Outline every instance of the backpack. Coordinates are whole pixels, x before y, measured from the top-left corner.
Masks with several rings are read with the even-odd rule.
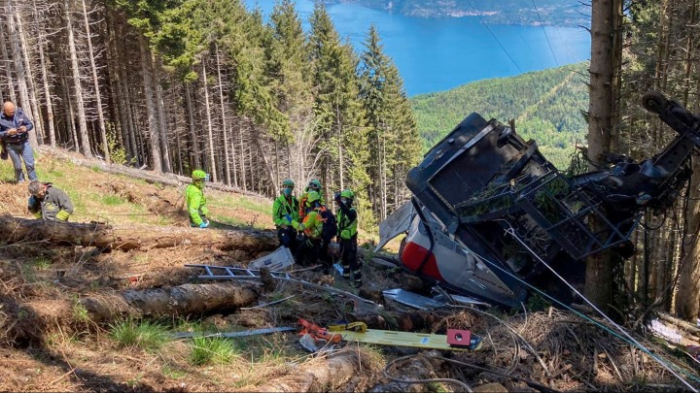
[[[338,231],[337,226],[337,222],[334,214],[328,209],[324,205],[319,212],[323,221],[323,225],[321,237],[325,240],[329,240],[333,238],[337,235]]]

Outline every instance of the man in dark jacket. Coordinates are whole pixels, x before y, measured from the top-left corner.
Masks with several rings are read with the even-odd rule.
[[[33,129],[33,124],[20,108],[16,108],[12,102],[8,101],[4,103],[2,113],[0,113],[0,138],[5,142],[7,151],[12,160],[15,171],[15,179],[19,184],[25,180],[22,168],[22,159],[24,162],[30,182],[38,179],[34,169],[34,159],[33,152],[28,140],[28,132]]]
[[[41,183],[38,181],[30,181],[28,188],[31,195],[28,202],[28,210],[38,218],[53,221],[67,221],[70,215],[74,210],[72,202],[65,192],[57,188],[53,187],[51,183]]]

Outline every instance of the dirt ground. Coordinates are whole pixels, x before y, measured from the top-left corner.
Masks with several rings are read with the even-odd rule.
[[[316,355],[302,349],[296,331],[228,340],[234,352],[222,362],[195,362],[196,344],[190,339],[162,338],[157,348],[150,348],[137,341],[128,345],[115,334],[123,319],[98,324],[85,317],[77,301],[88,296],[201,283],[200,270],[184,267],[185,263],[243,267],[257,256],[238,250],[227,252],[194,244],[154,250],[111,251],[88,248],[28,243],[0,244],[0,368],[0,391],[161,391],[184,392],[207,391],[249,391],[271,381],[294,374],[315,361]],[[382,308],[360,307],[353,299],[287,282],[278,282],[271,291],[260,291],[257,302],[244,309],[132,321],[136,324],[155,323],[167,332],[230,332],[284,326],[299,328],[299,317],[324,327],[338,321],[366,320],[371,328],[443,334],[449,329],[468,329],[484,339],[481,351],[425,351],[389,346],[368,346],[349,343],[338,344],[360,355],[355,374],[340,385],[313,388],[324,391],[395,391],[442,392],[463,390],[456,382],[397,383],[386,376],[407,379],[453,378],[478,391],[537,391],[514,376],[560,391],[600,390],[619,391],[665,391],[677,389],[678,381],[644,353],[568,312],[545,306],[536,311],[515,312],[493,309],[450,308],[430,312],[413,310],[383,298],[382,289],[401,288],[428,295],[429,287],[400,269],[363,262],[364,287],[354,289],[335,272],[327,276],[320,270],[307,270],[291,273],[294,278],[332,286],[381,304]],[[178,204],[178,190],[131,182],[122,178],[96,176],[86,182],[85,188],[102,196],[94,200],[105,201],[104,195],[115,195],[128,203],[97,205],[84,198],[84,207],[95,209],[93,216],[115,216],[141,210],[149,221],[163,225],[185,225]],[[0,183],[0,212],[27,217],[23,187]],[[262,227],[265,217],[257,217],[250,210],[221,206],[217,214]],[[643,343],[696,378],[697,372],[688,359],[673,356],[659,345],[646,339]],[[132,221],[117,218],[115,225],[129,225]],[[407,356],[414,356],[393,366],[389,363]],[[271,306],[265,304],[294,296]]]

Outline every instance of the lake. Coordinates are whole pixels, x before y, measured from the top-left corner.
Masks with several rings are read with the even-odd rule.
[[[484,79],[509,76],[584,61],[590,59],[590,34],[582,28],[553,27],[483,24],[480,18],[475,16],[456,18],[420,18],[403,16],[347,3],[328,5],[327,10],[341,36],[349,39],[358,52],[364,50],[364,40],[369,27],[373,24],[377,27],[384,46],[385,53],[393,59],[405,83],[405,87],[409,96],[426,93],[447,90],[469,82]],[[296,0],[296,8],[303,21],[305,31],[309,30],[308,20],[313,10],[313,0]],[[244,0],[250,9],[258,5],[267,18],[274,7],[274,0]]]

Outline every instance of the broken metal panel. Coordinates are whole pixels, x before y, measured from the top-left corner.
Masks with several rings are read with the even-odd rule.
[[[415,210],[413,205],[409,200],[397,210],[387,217],[379,226],[380,239],[379,244],[375,247],[374,252],[378,251],[386,245],[390,241],[401,234],[407,232],[411,223],[411,221],[415,214]]]
[[[253,270],[259,270],[264,267],[269,269],[271,271],[279,271],[294,264],[295,262],[291,251],[283,246],[273,252],[249,263],[248,269]]]
[[[383,291],[384,297],[405,305],[411,307],[422,310],[431,310],[447,306],[445,304],[437,301],[411,292],[399,288]]]

